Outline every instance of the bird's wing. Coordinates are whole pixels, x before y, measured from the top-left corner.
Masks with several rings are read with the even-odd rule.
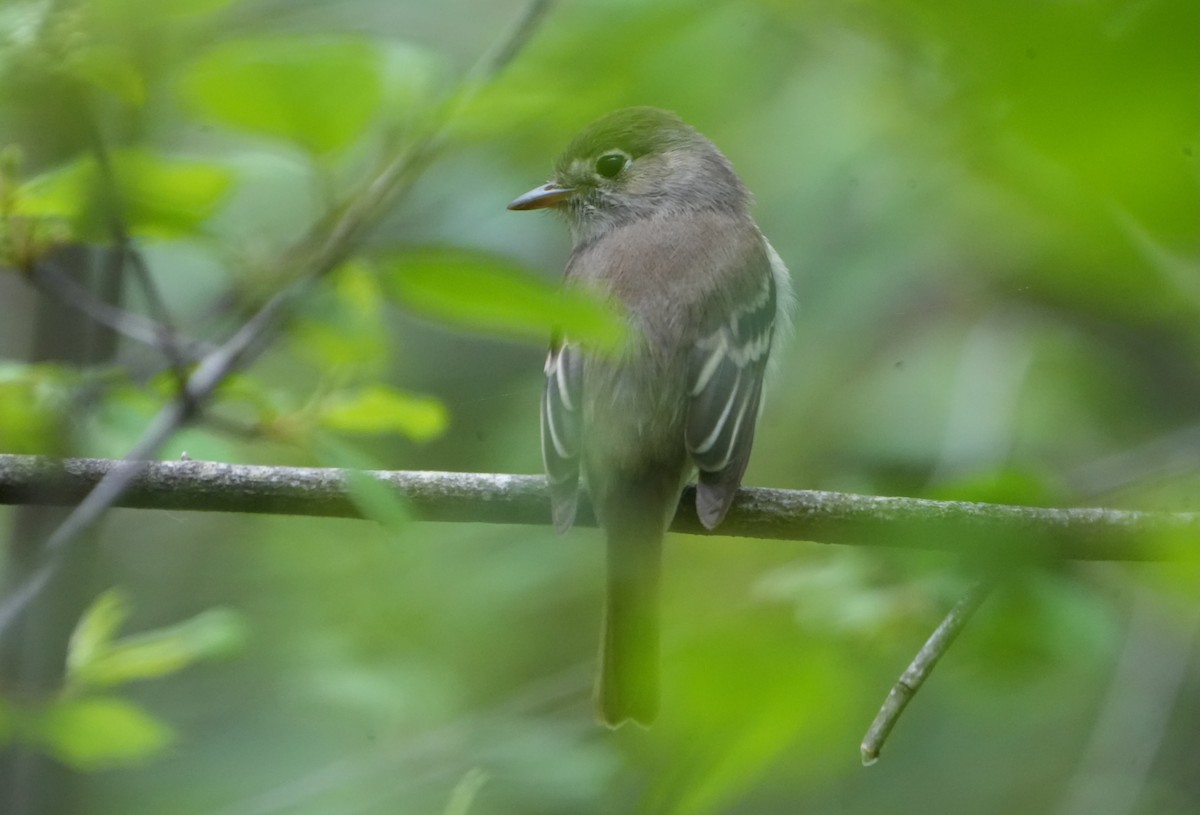
[[[689,400],[685,438],[687,449],[699,470],[697,501],[698,517],[707,528],[714,528],[724,517],[738,488],[749,459],[760,403],[764,375],[774,333],[779,294],[768,253],[755,260],[763,266],[755,287],[738,300],[724,322],[714,326],[695,343],[690,353]]]
[[[579,348],[557,338],[552,342],[545,366],[546,377],[541,404],[541,445],[543,462],[551,493],[553,521],[557,531],[564,532],[572,525],[576,513],[580,467],[582,408],[581,396],[582,384],[582,360]]]

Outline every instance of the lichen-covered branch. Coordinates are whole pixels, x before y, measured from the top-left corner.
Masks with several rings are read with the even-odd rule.
[[[740,492],[731,512],[716,533],[707,533],[695,518],[693,493],[686,491],[672,529],[687,533],[831,543],[935,549],[983,557],[1005,554],[1031,558],[1099,560],[1156,560],[1184,554],[1186,547],[1176,544],[1200,538],[1200,513],[1151,513],[1099,508],[1059,509],[747,487]],[[345,471],[335,469],[253,466],[189,460],[142,463],[131,485],[114,505],[133,508],[361,518]],[[378,471],[369,474],[390,486],[419,520],[436,521],[541,525],[550,522],[549,503],[542,476],[525,475],[430,472]],[[81,500],[120,461],[93,459],[57,459],[0,454],[0,504],[72,504]],[[594,523],[586,507],[580,509],[579,524]]]

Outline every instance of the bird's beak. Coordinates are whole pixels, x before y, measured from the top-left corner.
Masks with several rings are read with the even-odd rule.
[[[525,193],[508,204],[507,209],[521,211],[538,209],[556,206],[562,203],[573,195],[575,191],[573,188],[564,187],[554,182],[549,182]]]

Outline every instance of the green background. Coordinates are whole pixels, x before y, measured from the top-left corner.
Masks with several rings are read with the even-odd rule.
[[[479,84],[464,78],[523,12],[520,2],[98,1],[54,4],[10,2],[0,9],[0,143],[18,145],[4,167],[7,271],[0,276],[0,451],[121,456],[171,391],[154,352],[124,341],[116,361],[125,374],[26,365],[36,294],[18,273],[17,220],[57,237],[102,242],[106,223],[84,121],[92,120],[111,151],[127,221],[181,330],[220,341],[240,312],[287,282],[283,249],[372,178],[381,160],[439,126],[442,149],[262,359],[218,396],[211,421],[180,432],[161,454],[231,462],[538,473],[537,415],[545,335],[558,316],[551,292],[570,247],[562,222],[504,210],[508,200],[545,180],[557,152],[585,123],[618,106],[645,103],[672,109],[720,145],[756,196],[755,218],[794,273],[799,306],[759,428],[747,484],[1018,503],[1196,510],[1200,435],[1200,6],[1188,0],[978,3],[865,0],[858,2],[580,2],[557,5],[505,73]],[[402,505],[363,494],[378,523],[114,510],[104,522],[95,587],[120,586],[131,611],[123,631],[157,630],[219,607],[236,611],[239,651],[115,691],[174,734],[84,768],[82,795],[92,813],[875,813],[1191,813],[1200,808],[1194,745],[1200,714],[1196,556],[1161,565],[970,563],[951,555],[800,543],[672,536],[666,547],[662,721],[652,729],[609,732],[592,723],[590,688],[600,617],[602,551],[595,531],[407,522]],[[857,745],[895,677],[979,571],[1008,574],[903,717],[878,766],[861,768]],[[100,378],[108,387],[85,414],[69,396]],[[74,428],[68,445],[54,428],[65,412]],[[576,319],[605,325],[584,303]]]

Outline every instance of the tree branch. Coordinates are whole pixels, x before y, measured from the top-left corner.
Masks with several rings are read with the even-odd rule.
[[[868,767],[877,761],[884,743],[907,706],[967,623],[996,585],[990,581],[980,581],[972,586],[954,606],[934,631],[892,688],[864,737],[860,749],[863,764]]]
[[[1162,548],[1163,542],[1200,537],[1200,513],[1152,513],[1100,508],[1044,508],[809,491],[742,488],[728,517],[714,534],[702,528],[694,513],[694,491],[687,489],[671,529],[682,533],[940,550],[980,557],[1004,556],[1049,559],[1146,561],[1184,556],[1181,547]],[[112,505],[130,508],[363,518],[353,499],[344,470],[240,465],[189,461],[139,462],[127,488]],[[393,488],[420,521],[548,525],[549,501],[542,476],[435,472],[374,471],[369,474]],[[80,501],[109,473],[131,465],[127,462],[99,459],[58,459],[0,454],[0,504],[72,505]],[[580,510],[578,525],[595,525],[589,507]]]
[[[33,266],[26,279],[44,295],[54,298],[116,332],[128,338],[151,347],[159,347],[165,335],[170,335],[171,341],[181,348],[181,352],[188,358],[195,358],[211,351],[214,346],[206,341],[190,339],[171,331],[168,327],[151,319],[100,300],[66,274],[55,263],[42,258]]]

